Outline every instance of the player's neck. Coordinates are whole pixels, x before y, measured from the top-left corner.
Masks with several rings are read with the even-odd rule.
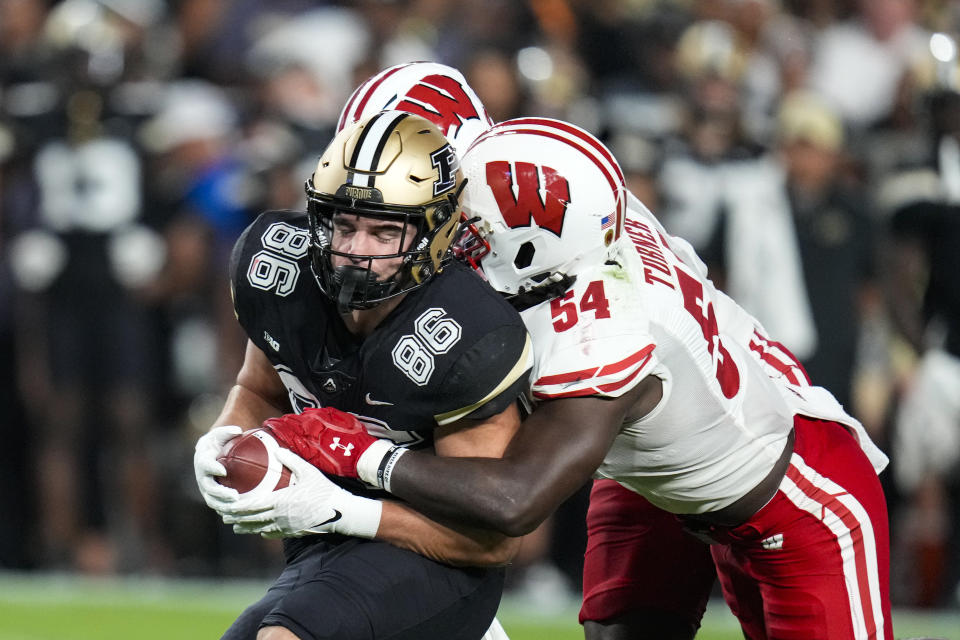
[[[365,337],[371,334],[376,328],[399,304],[407,295],[403,294],[389,298],[372,308],[364,310],[352,310],[341,316],[348,331],[357,336]]]

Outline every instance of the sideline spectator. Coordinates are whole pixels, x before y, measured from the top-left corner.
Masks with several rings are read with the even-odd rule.
[[[36,46],[45,54],[34,78],[19,78],[24,166],[7,188],[20,196],[5,214],[19,222],[8,251],[21,305],[19,376],[24,381],[36,453],[39,546],[37,557],[40,566],[98,572],[142,569],[164,560],[154,500],[156,480],[150,449],[153,425],[156,349],[149,323],[149,312],[138,295],[160,269],[165,251],[162,239],[143,219],[142,162],[129,134],[138,116],[116,99],[115,89],[130,78],[132,55],[153,15],[126,15],[68,0],[51,10]]]
[[[843,127],[837,113],[814,93],[796,93],[785,97],[778,118],[778,145],[786,175],[786,193],[794,224],[803,274],[817,337],[817,347],[803,362],[810,376],[832,392],[839,401],[856,415],[860,414],[853,402],[852,385],[856,374],[857,352],[864,316],[879,313],[880,301],[874,264],[876,233],[866,193],[851,180],[845,164]]]
[[[931,128],[928,160],[920,167],[907,167],[892,179],[898,197],[890,223],[893,267],[889,271],[891,313],[901,334],[919,358],[897,411],[893,443],[894,466],[899,487],[907,499],[900,534],[903,538],[906,596],[916,606],[944,605],[960,577],[960,552],[953,543],[960,510],[960,384],[960,293],[954,277],[960,268],[960,138],[960,70],[956,40],[941,33],[931,41],[932,82],[922,98]]]

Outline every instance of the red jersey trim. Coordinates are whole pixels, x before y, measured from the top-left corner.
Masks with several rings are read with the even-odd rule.
[[[648,356],[653,350],[655,345],[651,344],[621,361],[601,367],[560,374],[545,376],[537,380],[534,384],[538,386],[548,386],[585,380],[589,378],[617,373],[626,369]]]
[[[600,373],[609,368],[614,368],[607,373],[618,372],[640,360],[640,363],[633,372],[621,380],[601,385],[593,385],[588,387],[557,393],[550,393],[542,391],[534,391],[532,395],[538,399],[551,399],[601,395],[605,395],[625,387],[637,377],[652,358],[654,345],[650,345],[626,360],[602,368]],[[570,374],[562,374],[558,376],[551,376],[538,380],[535,384],[539,386],[546,386],[541,384],[544,379],[561,377]],[[576,382],[584,378],[577,378],[567,382]]]

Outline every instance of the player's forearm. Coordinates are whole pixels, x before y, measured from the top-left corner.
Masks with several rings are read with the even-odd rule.
[[[407,452],[396,461],[390,476],[390,491],[426,514],[500,532],[509,536],[525,535],[533,530],[568,497],[586,482],[602,461],[621,425],[626,411],[634,407],[653,405],[660,396],[659,381],[653,380],[648,384],[641,384],[619,399],[576,398],[545,403],[528,418],[509,444],[503,458],[446,458],[416,451]]]
[[[509,563],[519,550],[520,540],[490,531],[457,526],[456,529],[445,526],[402,504],[390,501],[384,501],[381,519],[376,538],[402,548],[410,550],[437,561],[459,566],[499,566]]]
[[[237,425],[246,430],[252,428],[260,426],[267,418],[278,416],[284,413],[283,409],[270,400],[241,384],[237,384],[232,387],[222,410],[212,426]]]
[[[247,429],[259,426],[268,418],[287,413],[290,409],[285,387],[271,363],[261,350],[248,339],[244,357],[244,361],[237,375],[236,382],[230,391],[224,406],[213,426],[234,425]]]
[[[391,478],[391,492],[429,516],[463,523],[483,529],[493,530],[507,536],[520,536],[530,532],[552,512],[561,501],[549,478],[534,476],[527,465],[517,464],[500,459],[466,458],[449,459],[419,452],[409,452],[398,461]]]

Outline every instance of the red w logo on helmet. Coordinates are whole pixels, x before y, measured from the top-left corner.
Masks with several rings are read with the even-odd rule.
[[[476,108],[460,83],[453,79],[443,75],[436,74],[424,77],[419,83],[406,92],[405,99],[397,104],[394,109],[410,112],[425,118],[438,126],[444,134],[449,136],[451,130],[467,120],[480,118]]]
[[[566,210],[570,199],[568,181],[551,168],[546,166],[539,167],[531,163],[523,162],[516,162],[515,172],[511,170],[510,162],[505,161],[494,161],[486,164],[486,177],[505,222],[512,228],[530,226],[532,218],[540,228],[546,229],[560,237]],[[540,171],[543,178],[543,196],[541,196]],[[514,179],[516,183],[516,195],[514,195]]]

